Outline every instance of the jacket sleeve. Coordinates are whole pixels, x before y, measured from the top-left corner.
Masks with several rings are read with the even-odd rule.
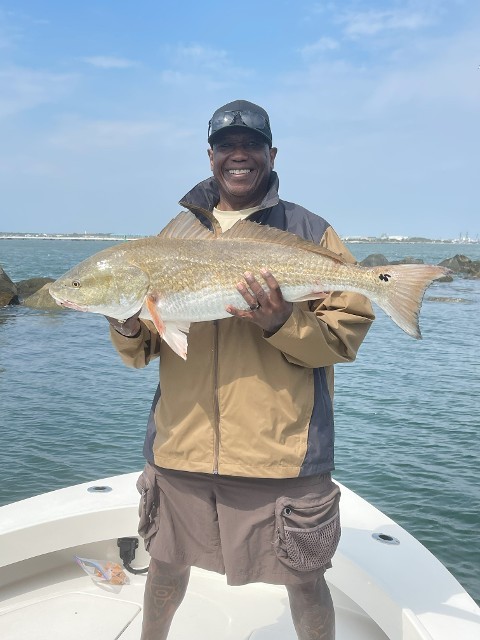
[[[352,362],[374,319],[373,311],[369,300],[360,294],[345,292],[330,292],[324,300],[313,301],[309,304],[294,304],[292,314],[285,324],[274,334],[266,337],[267,341],[281,351],[289,362],[306,367],[323,367],[342,362]],[[355,263],[355,259],[341,241],[333,229],[329,226],[321,241],[321,245],[338,254],[351,263]]]
[[[140,334],[135,337],[129,337],[123,336],[110,326],[110,334],[113,345],[126,365],[135,368],[142,368],[149,364],[151,360],[159,356],[161,339],[152,322],[140,320],[141,328]]]

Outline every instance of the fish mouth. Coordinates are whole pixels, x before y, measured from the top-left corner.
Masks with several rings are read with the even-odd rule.
[[[61,301],[57,299],[55,299],[56,303],[60,306],[73,309],[79,311],[85,312],[88,311],[87,307],[79,305],[75,303],[68,301]]]
[[[66,300],[58,298],[57,296],[53,294],[51,290],[50,289],[50,294],[54,299],[57,305],[58,305],[62,307],[70,308],[79,311],[83,311],[83,312],[87,311],[87,307],[79,305],[76,303]]]

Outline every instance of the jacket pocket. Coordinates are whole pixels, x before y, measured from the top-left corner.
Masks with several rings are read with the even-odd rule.
[[[142,473],[139,477],[136,484],[137,489],[141,495],[138,508],[139,518],[138,533],[144,540],[145,549],[148,551],[153,537],[158,531],[158,520],[160,503],[159,496],[160,492],[156,483],[155,470],[148,462]]]
[[[326,495],[308,494],[300,498],[294,498],[282,497],[277,499],[275,513],[276,535],[274,545],[277,556],[282,563],[297,571],[305,572],[329,567],[332,558],[337,548],[340,538],[340,518],[339,511],[340,489],[335,485],[331,492]]]

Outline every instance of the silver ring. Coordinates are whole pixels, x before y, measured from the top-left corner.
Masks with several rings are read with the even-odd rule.
[[[258,303],[255,305],[250,305],[250,310],[253,311],[258,310],[260,308],[260,304]]]

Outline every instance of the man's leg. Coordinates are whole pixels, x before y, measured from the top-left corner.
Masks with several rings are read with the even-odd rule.
[[[190,576],[190,567],[170,564],[158,561],[152,558],[150,562],[146,584],[144,598],[143,621],[141,640],[166,640],[174,614],[184,598]]]
[[[299,640],[335,640],[335,616],[332,599],[327,585],[324,576],[320,576],[317,580],[302,584],[286,586],[289,598],[292,617],[297,634]]]

